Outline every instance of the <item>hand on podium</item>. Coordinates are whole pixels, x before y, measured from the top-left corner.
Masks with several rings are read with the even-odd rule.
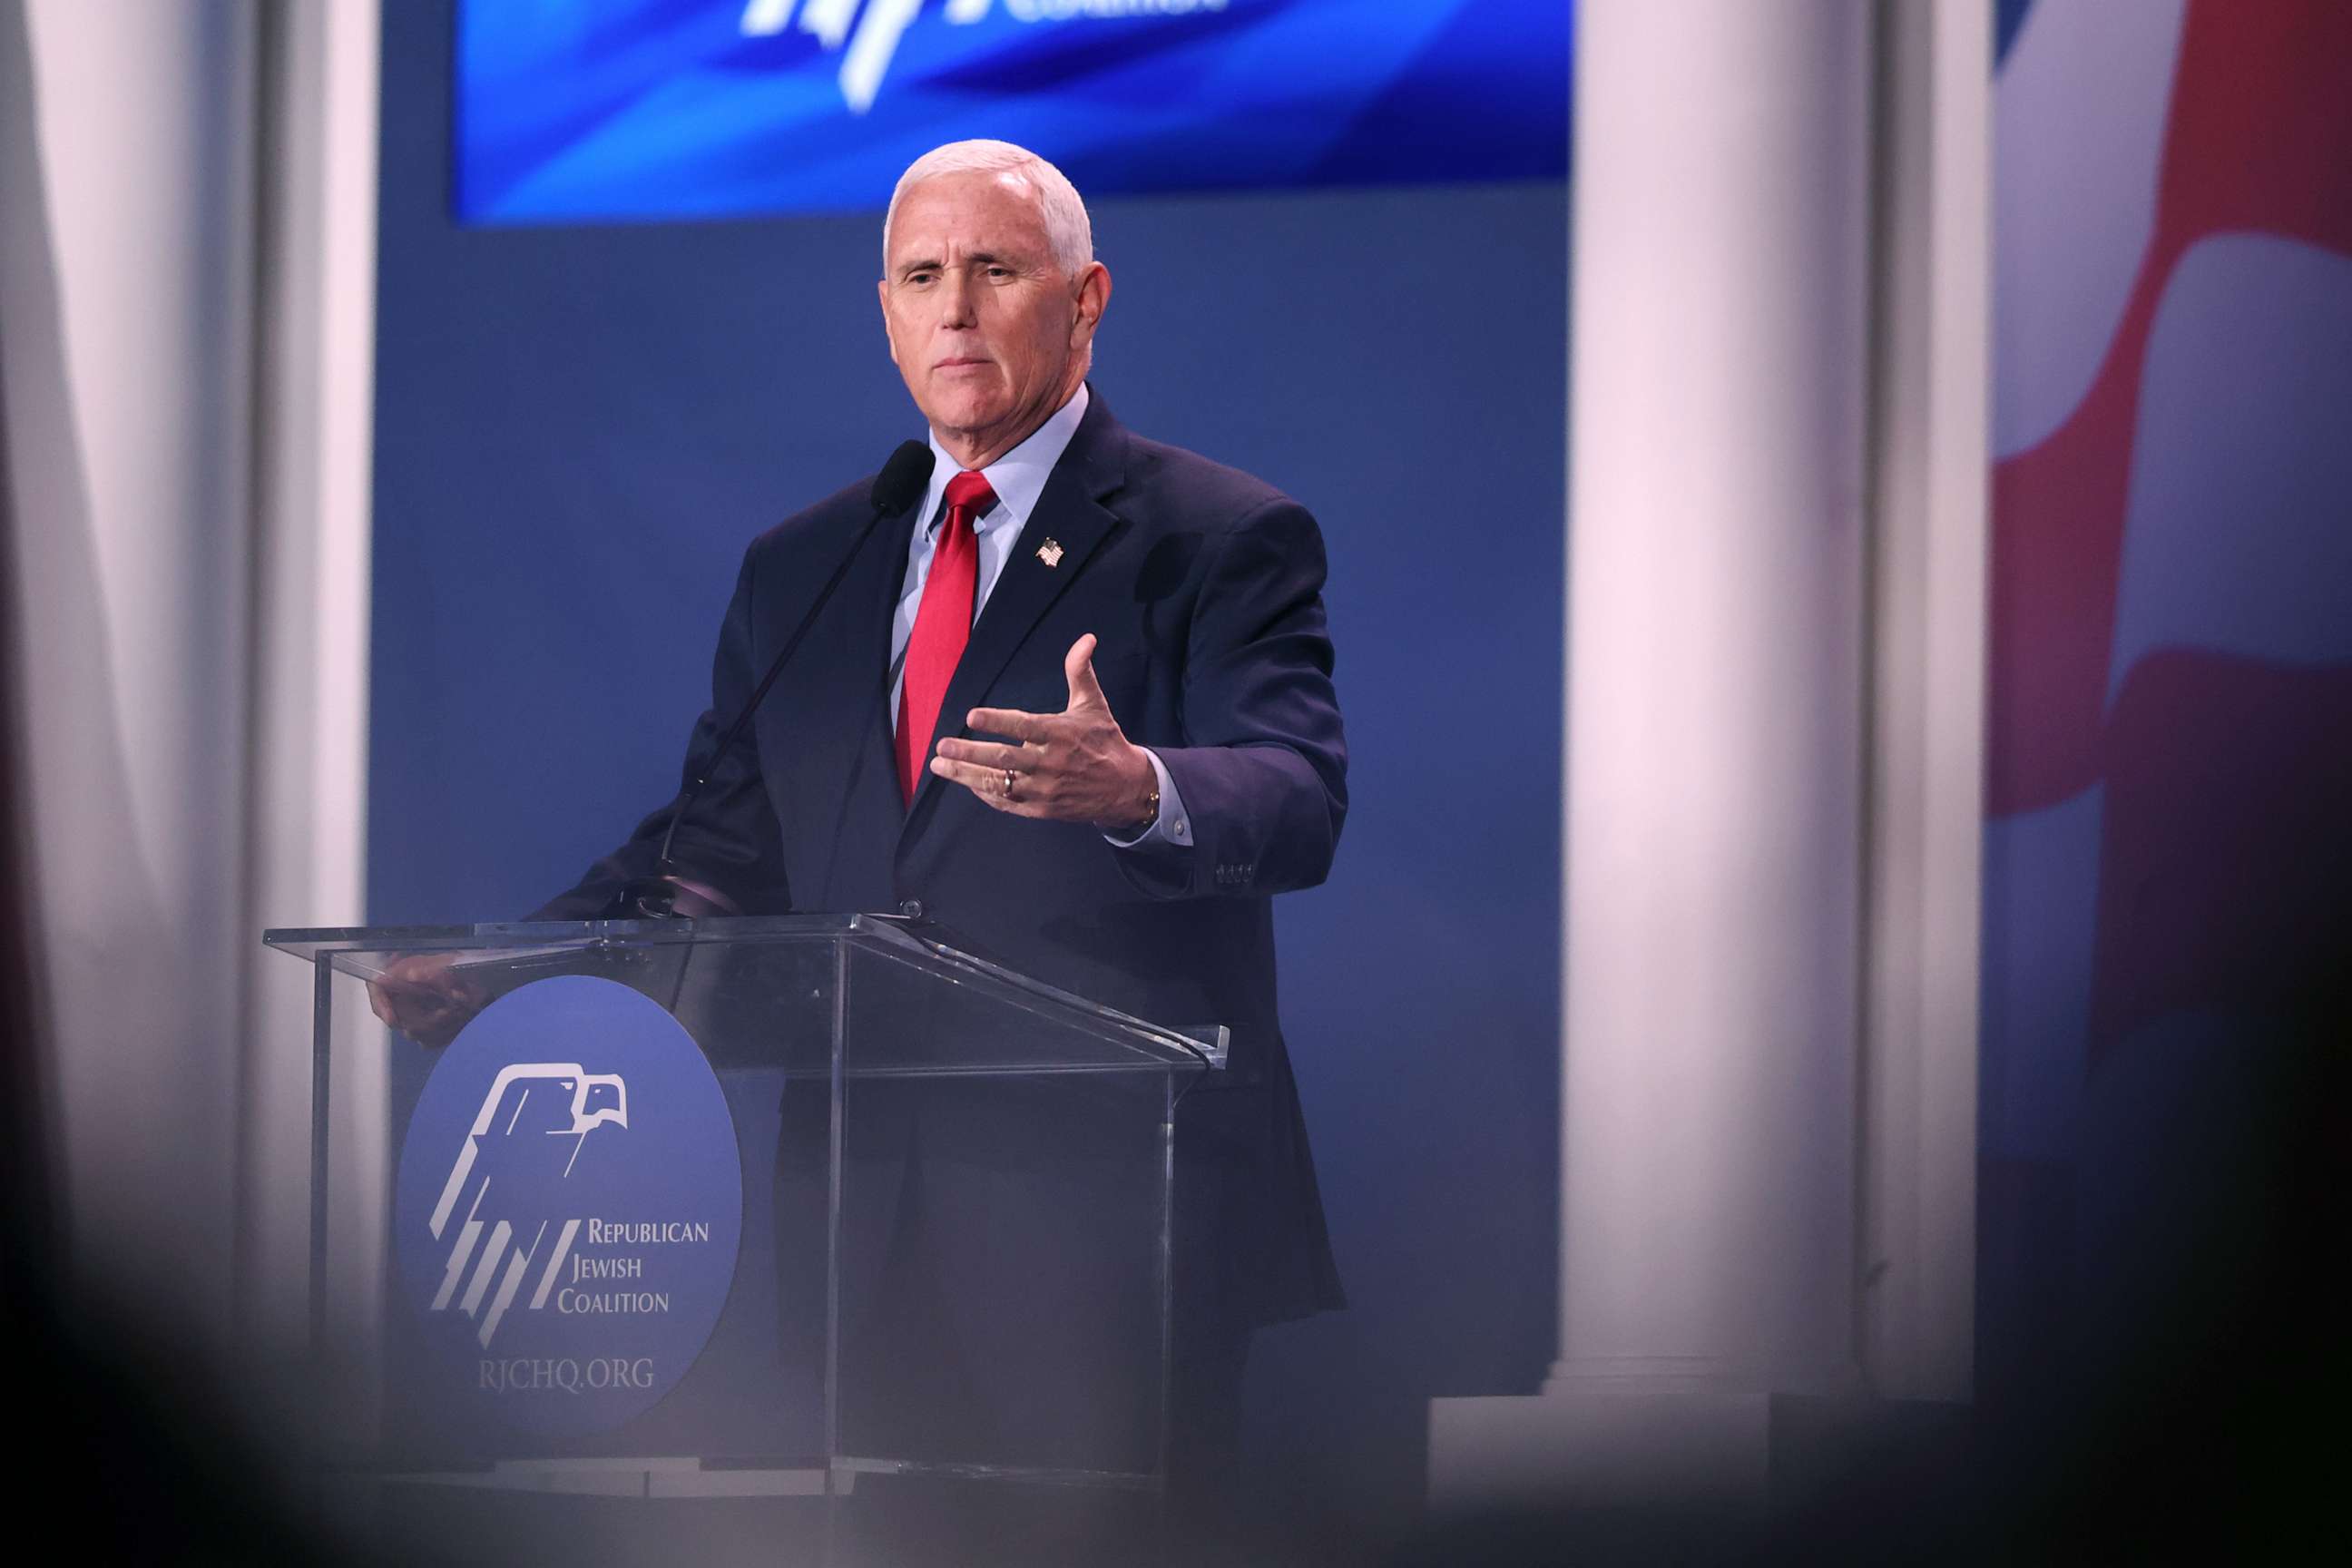
[[[448,1044],[467,1023],[486,1005],[490,997],[478,984],[456,968],[457,955],[449,953],[412,953],[395,960],[368,985],[372,1008],[380,1020],[425,1046],[436,1048]]]

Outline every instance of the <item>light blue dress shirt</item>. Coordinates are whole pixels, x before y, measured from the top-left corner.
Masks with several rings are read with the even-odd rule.
[[[1069,401],[1026,439],[982,470],[998,503],[974,523],[977,560],[973,612],[975,623],[1040,500],[1047,479],[1078,428],[1091,398],[1083,383]],[[919,515],[924,522],[912,532],[903,585],[892,620],[890,710],[895,726],[899,710],[904,659],[944,518],[945,486],[961,468],[932,433],[929,441],[935,459]],[[1192,841],[1191,826],[1171,775],[1156,752],[1145,748],[1157,776],[1160,805],[1157,820],[1136,837],[1108,839],[1118,847],[1189,847]]]

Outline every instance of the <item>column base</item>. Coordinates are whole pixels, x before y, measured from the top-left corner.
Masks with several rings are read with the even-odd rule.
[[[1965,1481],[1976,1466],[1974,1412],[1965,1404],[1882,1399],[1867,1395],[1773,1394],[1743,1378],[1594,1375],[1558,1367],[1541,1393],[1531,1396],[1437,1399],[1431,1406],[1429,1460],[1430,1510],[1440,1517],[1528,1518],[1603,1510],[1665,1508],[1737,1517],[1761,1510],[1849,1510],[1868,1500],[1930,1499]]]
[[[1765,1503],[1769,1478],[1772,1394],[1728,1379],[1662,1375],[1582,1375],[1557,1370],[1542,1393],[1532,1396],[1471,1397],[1433,1400],[1430,1419],[1430,1501],[1436,1512],[1520,1512],[1673,1502],[1748,1507]]]

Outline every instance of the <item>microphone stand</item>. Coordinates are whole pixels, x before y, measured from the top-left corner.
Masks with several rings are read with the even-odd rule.
[[[871,488],[872,512],[734,719],[690,781],[664,833],[654,874],[628,879],[617,892],[605,918],[697,919],[740,913],[740,909],[715,889],[698,887],[681,877],[672,853],[677,829],[707,788],[719,764],[748,727],[760,706],[871,538],[883,517],[903,510],[920,498],[934,461],[928,445],[910,440],[899,446]]]

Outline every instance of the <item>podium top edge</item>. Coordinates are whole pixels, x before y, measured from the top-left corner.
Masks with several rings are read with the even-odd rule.
[[[305,961],[333,963],[339,955],[385,955],[459,949],[537,954],[573,950],[624,950],[788,940],[846,942],[936,965],[941,962],[973,977],[1021,991],[1156,1041],[1212,1069],[1224,1067],[1231,1032],[1222,1025],[1167,1026],[1135,1018],[965,951],[957,933],[935,921],[882,913],[853,912],[705,919],[684,918],[329,928],[271,928],[261,933],[264,944]]]
[[[470,948],[540,947],[565,943],[586,945],[659,945],[775,937],[836,935],[927,929],[903,916],[855,912],[694,920],[690,918],[480,922],[463,924],[267,929],[262,932],[263,944],[310,960],[323,952],[436,951],[456,945]]]

